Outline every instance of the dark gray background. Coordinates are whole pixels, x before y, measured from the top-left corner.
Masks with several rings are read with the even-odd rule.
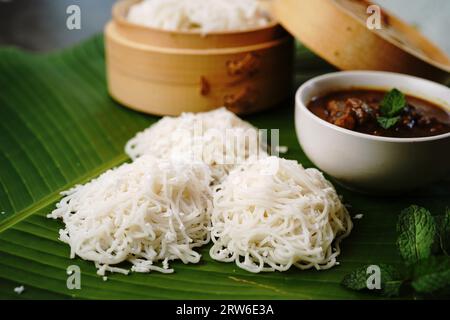
[[[48,51],[68,46],[94,34],[102,31],[103,27],[110,17],[111,8],[115,0],[0,0],[0,45],[12,45],[34,51]],[[450,54],[450,38],[448,34],[450,30],[450,0],[375,0],[380,4],[414,25]],[[66,10],[68,6],[74,4],[80,5],[82,17],[82,29],[70,31],[66,29],[66,21],[67,17]]]
[[[110,19],[111,13],[111,8],[115,0],[0,0],[0,45],[14,45],[28,50],[37,51],[46,51],[58,49],[75,43],[95,33],[101,32],[106,22]],[[67,7],[73,4],[79,5],[81,10],[81,30],[68,30],[66,26],[66,20],[68,16],[66,12]]]

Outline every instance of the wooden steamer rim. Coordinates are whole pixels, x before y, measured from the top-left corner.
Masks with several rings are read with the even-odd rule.
[[[220,31],[210,32],[204,35],[197,31],[172,31],[144,26],[130,22],[126,17],[128,11],[131,6],[143,0],[119,0],[113,7],[112,13],[113,21],[116,23],[118,31],[129,39],[138,43],[169,48],[179,48],[202,49],[239,47],[254,45],[275,40],[288,36],[287,31],[277,22],[273,20],[267,25],[263,27],[232,31]]]
[[[369,5],[374,4],[366,0],[275,0],[273,6],[274,15],[286,29],[308,47],[330,63],[342,70],[375,70],[396,72],[409,74],[441,82],[448,80],[450,76],[450,60],[446,54],[414,28],[382,9],[383,30],[368,30],[365,20],[368,16],[365,11]]]

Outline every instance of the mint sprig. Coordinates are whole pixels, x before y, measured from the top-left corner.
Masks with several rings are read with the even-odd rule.
[[[403,282],[402,277],[394,266],[386,264],[381,264],[377,266],[380,268],[381,276],[381,287],[379,293],[382,295],[390,297],[392,296],[396,296],[399,294],[401,286]],[[367,271],[370,265],[365,265],[348,274],[344,277],[341,284],[350,289],[358,291],[362,290],[367,289],[367,283],[368,275]]]
[[[371,291],[386,296],[398,296],[402,293],[411,292],[421,295],[428,295],[450,289],[450,258],[449,254],[450,248],[450,209],[446,209],[445,215],[433,217],[429,211],[424,208],[413,205],[403,210],[399,217],[397,225],[398,238],[397,245],[403,264],[399,267],[383,264],[379,264],[381,275],[381,289]],[[350,289],[359,291],[368,290],[367,281],[368,277],[367,270],[368,266],[364,266],[345,276],[341,284]]]
[[[407,104],[406,98],[404,94],[399,90],[394,88],[386,94],[380,104],[380,110],[381,116],[377,116],[377,121],[382,128],[387,129],[397,124],[400,119],[399,115],[404,108]]]

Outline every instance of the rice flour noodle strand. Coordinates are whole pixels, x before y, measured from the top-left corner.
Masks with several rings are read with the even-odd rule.
[[[139,133],[126,144],[125,151],[130,158],[134,160],[145,154],[149,154],[162,159],[168,158],[183,159],[187,161],[203,161],[210,167],[215,183],[220,182],[232,169],[241,164],[250,157],[266,157],[266,143],[261,138],[258,130],[250,124],[242,120],[233,113],[224,108],[220,108],[209,112],[199,113],[184,113],[178,117],[165,117],[150,127]]]
[[[169,267],[169,261],[178,259],[185,263],[197,263],[201,257],[193,248],[201,246],[209,242],[210,215],[212,208],[210,185],[211,180],[210,171],[206,165],[199,163],[189,164],[182,161],[161,160],[150,156],[145,156],[130,164],[125,164],[115,169],[107,171],[97,178],[84,185],[79,185],[63,193],[64,197],[58,204],[56,208],[48,217],[56,219],[61,217],[66,227],[60,230],[60,240],[70,245],[72,259],[76,256],[95,262],[99,275],[105,275],[106,271],[128,274],[129,270],[114,265],[127,261],[132,263],[132,271],[141,272],[159,271],[165,273],[174,272]]]
[[[243,269],[256,273],[263,271],[286,271],[293,265],[301,269],[315,268],[319,270],[330,268],[336,264],[336,258],[340,253],[339,243],[352,229],[351,219],[331,183],[326,180],[321,172],[315,169],[304,169],[298,162],[272,157],[251,161],[237,168],[219,185],[215,187],[211,237],[214,243],[210,251],[211,258],[225,262],[234,262]]]

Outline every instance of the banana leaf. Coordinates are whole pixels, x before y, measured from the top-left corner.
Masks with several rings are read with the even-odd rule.
[[[197,265],[174,264],[175,274],[165,275],[157,273],[124,275],[111,274],[106,282],[96,274],[94,264],[77,258],[69,260],[69,247],[58,240],[58,231],[62,226],[62,222],[45,218],[60,198],[60,192],[80,183],[86,182],[106,170],[129,160],[123,152],[124,143],[137,132],[157,121],[157,117],[141,114],[122,107],[109,97],[106,86],[103,36],[97,36],[75,47],[61,52],[42,55],[29,54],[13,48],[0,48],[0,298],[5,299],[230,299],[358,299],[373,298],[372,295],[347,290],[340,285],[343,276],[357,267],[369,263],[398,263],[400,259],[395,248],[395,225],[399,211],[413,203],[424,206],[435,213],[442,213],[450,198],[450,180],[445,180],[407,196],[383,198],[360,195],[338,187],[338,191],[351,206],[351,215],[364,214],[363,218],[355,221],[354,231],[344,242],[339,266],[326,271],[292,269],[283,273],[250,274],[233,265],[213,261],[208,254],[208,246],[200,250],[203,256],[201,263]],[[246,119],[261,128],[280,128],[280,144],[288,146],[289,150],[285,157],[298,160],[307,167],[312,165],[300,148],[294,131],[293,103],[292,99],[273,109]],[[313,76],[334,70],[329,66],[300,45],[297,49],[296,86]],[[75,264],[81,268],[81,290],[69,290],[66,285],[67,267]],[[13,289],[24,285],[24,292],[19,295]]]

